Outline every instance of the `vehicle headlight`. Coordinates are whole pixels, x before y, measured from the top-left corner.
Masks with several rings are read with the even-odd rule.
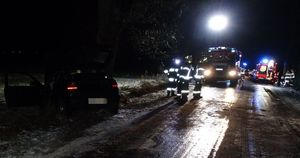
[[[211,75],[211,70],[205,70],[204,73],[205,76],[207,76]]]
[[[229,71],[229,75],[232,76],[234,76],[238,73],[234,70],[230,70],[232,71]]]

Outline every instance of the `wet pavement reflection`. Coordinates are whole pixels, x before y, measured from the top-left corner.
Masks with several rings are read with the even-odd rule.
[[[235,88],[225,87],[203,87],[202,92],[202,99],[198,100],[192,100],[192,94],[189,95],[189,101],[182,105],[173,105],[166,110],[159,113],[152,118],[146,121],[137,127],[122,135],[112,143],[101,148],[100,156],[108,156],[121,157],[125,156],[138,157],[163,157],[213,157],[216,153],[227,129],[229,120],[221,113],[225,109],[229,109],[234,103],[239,94]],[[127,133],[134,133],[132,135]]]
[[[279,101],[273,98],[265,91],[266,85],[259,85],[246,81],[243,86],[239,86],[235,88],[224,86],[204,86],[202,90],[202,98],[198,100],[193,99],[191,93],[188,97],[188,101],[184,104],[173,104],[149,118],[131,126],[123,132],[109,139],[106,143],[98,145],[97,150],[90,151],[78,157],[184,157],[218,157],[222,158],[259,157],[274,157],[278,156],[289,157],[300,157],[299,153],[300,136],[299,138],[300,126],[300,117],[283,107]]]

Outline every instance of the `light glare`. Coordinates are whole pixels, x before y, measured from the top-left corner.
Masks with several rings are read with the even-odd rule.
[[[267,59],[263,59],[263,63],[265,63],[265,64],[269,62],[269,60]]]
[[[181,61],[179,59],[175,59],[175,64],[178,65],[179,65]]]
[[[229,73],[230,76],[235,76],[237,72],[235,70],[231,70]]]
[[[211,30],[216,31],[220,31],[224,30],[227,26],[228,24],[228,20],[226,16],[222,15],[217,15],[215,16],[214,16],[209,19],[208,26]]]
[[[205,70],[204,73],[205,76],[209,76],[211,73],[211,71],[209,70]]]

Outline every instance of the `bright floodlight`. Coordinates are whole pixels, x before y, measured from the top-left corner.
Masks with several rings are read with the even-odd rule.
[[[211,17],[208,22],[208,26],[211,30],[216,31],[220,31],[224,30],[227,26],[228,24],[228,20],[226,16],[222,15],[216,15],[212,17]]]
[[[179,65],[181,61],[179,59],[175,59],[175,64],[178,65]]]

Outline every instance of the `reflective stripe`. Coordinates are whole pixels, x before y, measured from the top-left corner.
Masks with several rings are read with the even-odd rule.
[[[170,81],[168,82],[174,82],[174,80],[176,79],[172,78],[167,79]]]
[[[201,93],[201,91],[193,91],[193,94],[197,94]]]
[[[189,93],[189,90],[183,90],[180,92],[185,93]]]
[[[182,75],[178,77],[185,79],[186,80],[192,79],[191,78],[193,77],[188,76],[184,76]]]
[[[177,96],[181,96],[181,94],[177,94]]]
[[[191,70],[187,67],[182,67],[183,70]]]
[[[223,68],[216,68],[216,71],[223,71]]]
[[[170,72],[174,72],[176,70],[174,68],[170,68],[169,70]]]
[[[200,79],[205,77],[202,75],[196,75],[194,76],[196,79]]]
[[[296,77],[292,76],[286,76],[283,78],[288,79],[292,79]]]
[[[187,80],[191,79],[193,77],[190,76],[191,70],[189,67],[181,67],[182,70],[188,70],[188,71],[187,75],[183,76],[184,75],[180,75],[179,77],[184,79]]]
[[[170,90],[175,91],[177,90],[177,88],[173,88]]]
[[[167,91],[171,91],[171,88],[167,88]]]

